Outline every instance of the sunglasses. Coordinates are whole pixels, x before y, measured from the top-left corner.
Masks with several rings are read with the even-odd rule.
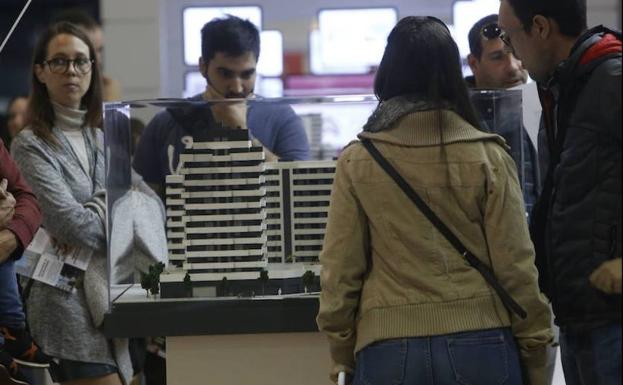
[[[498,25],[497,23],[492,23],[485,25],[481,30],[481,36],[487,40],[491,40],[493,39],[500,38],[503,34],[503,33],[501,29]]]
[[[504,44],[506,49],[513,54],[515,54],[514,50],[509,37],[507,33],[500,28],[496,23],[492,23],[484,26],[481,30],[481,35],[484,39],[489,40],[495,39],[497,38],[501,39]]]

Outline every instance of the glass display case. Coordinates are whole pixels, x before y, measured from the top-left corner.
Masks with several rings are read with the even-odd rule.
[[[104,124],[107,162],[108,247],[111,313],[125,303],[148,303],[165,299],[191,302],[204,298],[226,300],[255,299],[280,299],[305,296],[318,291],[318,256],[322,246],[336,159],[343,147],[353,140],[377,105],[377,100],[371,95],[325,97],[235,100],[208,103],[195,98],[179,100],[149,100],[106,104]],[[534,148],[523,128],[520,91],[471,91],[471,97],[481,119],[483,129],[497,133],[504,137],[518,166],[520,183],[525,192],[534,187],[536,178]],[[246,111],[248,117],[241,122],[249,127],[232,128],[216,122],[214,115],[237,110]],[[271,152],[290,161],[278,161]],[[261,143],[269,143],[266,150]]]
[[[299,299],[313,299],[310,313],[316,310],[320,268],[318,261],[324,235],[336,157],[344,146],[354,139],[378,103],[372,95],[331,97],[235,100],[208,103],[195,98],[180,100],[148,100],[105,104],[104,117],[105,145],[107,173],[107,220],[110,317],[143,308],[143,314],[156,303],[157,311],[185,302],[196,304],[207,298],[220,307],[232,303],[262,301],[262,307],[300,305]],[[249,116],[241,122],[248,126],[232,128],[216,122],[215,115],[243,110]]]
[[[180,100],[146,100],[105,104],[104,118],[106,165],[109,307],[104,322],[104,332],[111,337],[167,336],[167,370],[169,383],[189,385],[206,383],[201,371],[190,370],[202,365],[216,384],[317,384],[326,381],[329,360],[326,339],[317,330],[320,267],[318,261],[323,241],[336,162],[341,150],[355,138],[379,103],[372,95],[326,97],[203,101],[198,97]],[[471,95],[481,117],[482,126],[505,136],[513,151],[522,146],[521,95],[501,92],[476,92]],[[251,370],[240,370],[235,364],[242,362]],[[305,355],[295,355],[292,351],[306,351]],[[258,346],[268,353],[258,355]],[[520,167],[525,158],[517,157]]]

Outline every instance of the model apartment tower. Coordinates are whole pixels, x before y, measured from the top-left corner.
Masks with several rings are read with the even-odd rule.
[[[299,161],[297,162],[278,162],[266,163],[267,219],[268,251],[268,259],[270,263],[317,263],[323,242],[330,200],[331,189],[335,172],[335,161]]]
[[[265,193],[263,172],[264,154],[261,147],[253,146],[246,130],[211,129],[205,142],[195,142],[180,155],[180,174],[168,175],[166,181],[167,231],[170,265],[181,269],[171,277],[163,276],[163,282],[178,275],[181,271],[190,273],[193,283],[220,281],[226,272],[228,279],[236,280],[255,279],[266,266]],[[208,292],[203,295],[213,294],[207,285]],[[199,284],[194,290],[202,290]]]
[[[194,296],[216,296],[220,284],[236,285],[236,290],[250,292],[255,290],[261,271],[267,270],[272,291],[300,292],[300,278],[308,269],[319,275],[318,257],[322,248],[335,167],[335,161],[264,162],[263,148],[252,145],[246,130],[212,130],[204,141],[195,142],[180,155],[180,172],[166,177],[167,234],[169,251],[169,268],[161,277],[162,297],[174,297],[180,295],[186,273],[190,279]]]

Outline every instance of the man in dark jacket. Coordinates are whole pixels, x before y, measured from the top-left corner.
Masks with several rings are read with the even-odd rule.
[[[560,326],[562,359],[567,385],[621,384],[621,158],[621,109],[621,34],[601,26],[586,31],[586,0],[501,0],[499,24],[503,31],[502,38],[515,52],[533,78],[539,82],[543,112],[543,123],[539,136],[539,155],[545,175],[542,192],[533,212],[531,228],[543,289],[552,301],[556,322]]]

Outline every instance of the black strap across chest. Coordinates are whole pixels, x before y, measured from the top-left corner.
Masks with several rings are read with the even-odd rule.
[[[510,295],[499,282],[491,268],[485,264],[465,247],[461,241],[454,234],[430,208],[418,194],[377,149],[370,140],[364,138],[361,142],[375,160],[383,169],[398,185],[403,191],[426,217],[448,241],[452,245],[456,251],[466,259],[468,263],[480,273],[488,284],[494,289],[507,309],[523,319],[527,318],[527,313]]]

